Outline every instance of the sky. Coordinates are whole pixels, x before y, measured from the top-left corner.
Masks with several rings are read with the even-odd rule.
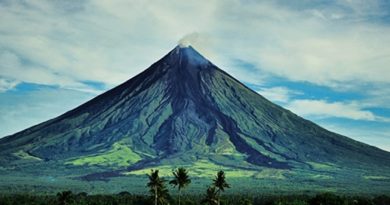
[[[51,0],[0,0],[0,137],[6,136],[57,116],[114,87],[141,72],[175,47],[179,41],[191,45],[216,65],[268,99],[327,129],[383,149],[390,152],[390,0],[303,0],[299,1],[205,0],[188,1],[178,0],[87,0],[73,1]]]

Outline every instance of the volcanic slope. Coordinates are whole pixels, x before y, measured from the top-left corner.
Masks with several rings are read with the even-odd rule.
[[[177,46],[163,58],[135,77],[76,108],[60,116],[4,138],[0,139],[0,165],[3,170],[22,166],[24,170],[34,170],[34,167],[48,165],[64,166],[63,171],[84,167],[88,177],[103,171],[135,172],[156,167],[167,167],[170,173],[171,167],[182,166],[198,166],[232,169],[255,174],[268,169],[282,173],[281,178],[286,177],[285,173],[291,173],[295,170],[312,171],[324,171],[331,175],[346,173],[361,177],[370,176],[389,179],[390,161],[390,153],[326,130],[269,101],[211,63],[190,46],[186,47]],[[371,170],[381,170],[381,174],[371,172]]]

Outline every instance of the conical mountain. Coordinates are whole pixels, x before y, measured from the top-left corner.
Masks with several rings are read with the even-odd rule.
[[[349,175],[362,177],[358,170],[366,170],[366,176],[378,176],[370,170],[390,171],[390,153],[326,130],[269,101],[214,65],[190,46],[186,47],[177,46],[163,58],[135,77],[80,106],[58,117],[27,129],[13,135],[0,139],[0,164],[6,171],[9,167],[22,166],[31,168],[48,165],[64,166],[66,170],[76,169],[82,167],[86,170],[82,175],[93,176],[94,173],[107,173],[119,170],[135,171],[160,166],[196,165],[197,162],[207,163],[228,169],[259,171],[266,169],[291,171],[298,170],[325,172],[342,175],[347,170]]]

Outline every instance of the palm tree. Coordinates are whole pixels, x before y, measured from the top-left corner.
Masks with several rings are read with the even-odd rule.
[[[218,199],[218,203],[216,204],[220,205],[220,199],[221,191],[222,193],[225,189],[226,188],[230,188],[230,185],[226,182],[225,178],[225,174],[222,170],[218,172],[216,177],[213,181],[213,183],[212,185],[218,189],[217,192]]]
[[[208,187],[205,198],[203,200],[202,198],[201,204],[216,205],[218,204],[217,197],[217,192],[215,187],[213,186],[209,186],[211,187]]]
[[[158,201],[162,202],[165,196],[162,194],[160,193],[168,192],[165,187],[164,184],[165,181],[159,177],[159,170],[151,170],[151,174],[149,175],[147,175],[149,179],[149,181],[147,184],[147,185],[150,189],[150,191],[154,197],[155,205],[157,205]]]
[[[188,172],[185,168],[182,167],[172,172],[175,178],[168,183],[171,184],[175,187],[177,186],[179,191],[179,205],[180,205],[181,201],[181,190],[187,186],[191,183],[191,180],[189,179]]]
[[[169,202],[170,198],[168,188],[167,190],[164,184],[163,185],[163,186],[158,188],[158,199],[157,197],[158,204],[169,204]]]

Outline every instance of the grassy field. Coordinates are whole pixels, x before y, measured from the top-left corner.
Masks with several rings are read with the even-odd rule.
[[[253,195],[262,194],[275,194],[279,195],[298,194],[314,194],[322,192],[330,192],[340,194],[353,194],[369,196],[389,193],[389,187],[377,182],[375,179],[362,179],[362,181],[348,181],[348,179],[337,181],[319,177],[312,180],[289,179],[267,178],[258,178],[230,177],[227,172],[228,180],[232,188],[226,191],[227,194],[249,194]],[[91,194],[113,194],[125,191],[136,194],[149,194],[146,187],[147,179],[145,175],[131,175],[120,177],[115,177],[105,181],[82,181],[76,178],[72,179],[59,176],[49,176],[31,177],[26,180],[25,176],[13,175],[9,177],[2,175],[0,182],[0,193],[11,194],[53,194],[65,190],[70,190],[76,193],[81,192],[87,192]],[[211,182],[212,178],[204,178],[192,177],[192,184],[182,192],[185,194],[190,194],[194,193],[198,194],[203,193],[206,188]],[[169,180],[172,178],[164,177],[165,179]],[[170,191],[174,190],[169,186]]]

